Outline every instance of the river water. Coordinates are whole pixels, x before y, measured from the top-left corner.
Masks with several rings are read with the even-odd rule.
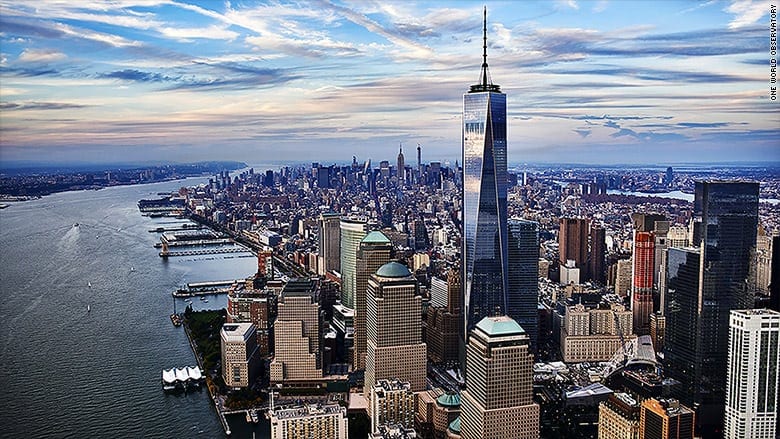
[[[187,282],[246,278],[256,272],[256,259],[245,253],[160,259],[153,245],[160,236],[147,230],[162,226],[172,227],[183,221],[170,218],[153,219],[141,216],[135,203],[142,198],[157,198],[157,194],[206,181],[202,177],[180,181],[62,193],[12,205],[0,211],[0,382],[3,390],[0,418],[3,438],[124,437],[221,437],[225,436],[206,391],[175,395],[161,392],[161,369],[196,364],[182,328],[175,328],[168,319],[174,305],[170,292]],[[251,431],[241,417],[230,418],[232,437],[252,437]],[[223,308],[227,298],[211,296],[208,303],[194,299],[195,309]],[[269,437],[267,422],[257,430],[257,438]],[[179,311],[186,303],[178,302]]]

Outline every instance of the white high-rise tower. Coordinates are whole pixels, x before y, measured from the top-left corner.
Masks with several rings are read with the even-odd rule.
[[[780,313],[772,310],[763,309],[731,310],[729,330],[729,345],[724,437],[729,439],[734,438],[770,439],[776,438],[778,391],[778,374],[780,367],[780,350],[778,346],[780,339]]]

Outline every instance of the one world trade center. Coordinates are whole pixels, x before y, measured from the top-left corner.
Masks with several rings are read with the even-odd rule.
[[[507,188],[506,96],[498,84],[493,84],[489,75],[487,60],[486,10],[483,28],[483,61],[479,83],[472,85],[463,98],[463,222],[464,232],[462,266],[464,277],[464,314],[466,335],[483,317],[507,314],[508,266]]]

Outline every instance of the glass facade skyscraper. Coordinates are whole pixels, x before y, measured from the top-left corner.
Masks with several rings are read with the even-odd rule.
[[[509,256],[508,291],[507,300],[508,304],[507,315],[516,321],[525,331],[529,338],[531,351],[535,353],[538,340],[538,295],[539,261],[539,226],[537,222],[513,218],[508,221],[509,239]]]
[[[483,43],[483,62],[479,83],[471,86],[469,92],[464,94],[463,117],[463,216],[464,238],[463,242],[464,308],[465,329],[467,334],[483,317],[506,314],[507,310],[508,272],[507,188],[506,95],[500,91],[500,87],[490,81],[486,57],[486,29],[485,25]]]
[[[725,402],[729,323],[730,310],[752,308],[755,271],[754,262],[756,247],[759,183],[714,181],[696,183],[694,206],[694,249],[681,251],[670,249],[668,259],[666,308],[667,330],[665,345],[665,364],[668,375],[682,382],[677,395],[682,401],[697,409],[697,420],[701,434],[707,437],[721,429]]]

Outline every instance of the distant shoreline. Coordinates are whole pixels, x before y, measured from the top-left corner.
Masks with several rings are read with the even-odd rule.
[[[0,203],[32,200],[56,193],[83,190],[98,190],[109,187],[156,183],[180,180],[193,177],[211,176],[226,171],[230,172],[247,167],[246,163],[227,161],[225,162],[205,162],[119,169],[106,169],[91,171],[82,171],[74,170],[57,173],[44,172],[0,177]]]

